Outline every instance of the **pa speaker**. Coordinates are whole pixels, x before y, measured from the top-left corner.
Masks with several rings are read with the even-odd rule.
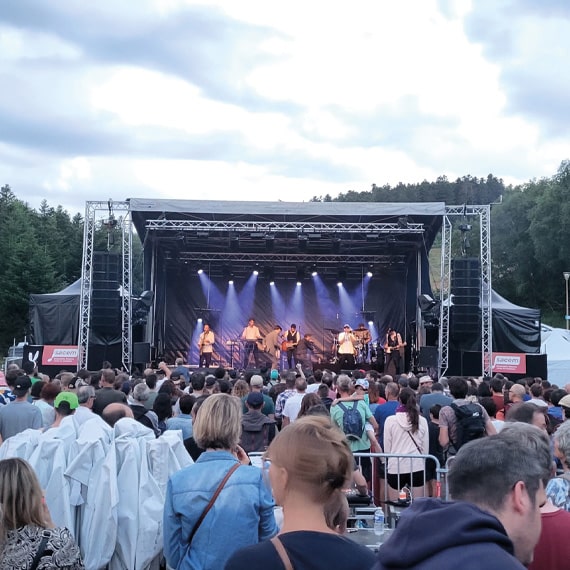
[[[437,368],[438,364],[438,348],[431,346],[424,346],[420,347],[419,358],[419,363],[420,367],[425,368]]]
[[[151,362],[150,343],[146,342],[134,342],[133,345],[133,352],[132,359],[133,363],[140,364],[146,364]]]

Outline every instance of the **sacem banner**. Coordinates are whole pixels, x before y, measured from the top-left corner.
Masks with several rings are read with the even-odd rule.
[[[77,366],[78,358],[78,346],[61,346],[45,345],[43,348],[43,352],[41,356],[41,362],[43,366]]]
[[[526,374],[526,355],[523,353],[493,353],[492,358],[492,369],[493,373],[505,373]]]

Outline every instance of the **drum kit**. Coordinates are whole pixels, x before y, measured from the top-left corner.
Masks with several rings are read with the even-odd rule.
[[[373,364],[379,361],[384,362],[384,350],[381,342],[376,341],[368,343],[361,339],[357,339],[357,342],[353,343],[355,362],[358,364]],[[331,364],[335,364],[339,362],[339,346],[340,344],[338,336],[341,331],[336,329],[328,328],[324,328],[333,335],[333,339],[330,357],[328,361]]]

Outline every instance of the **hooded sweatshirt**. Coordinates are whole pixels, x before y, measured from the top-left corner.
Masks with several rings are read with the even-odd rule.
[[[275,435],[275,421],[270,419],[259,411],[250,409],[242,418],[242,432],[241,445],[247,453],[253,452],[264,451]]]
[[[455,568],[462,570],[523,570],[524,566],[513,555],[513,545],[500,521],[494,516],[469,503],[463,502],[445,502],[438,499],[418,499],[402,514],[397,528],[390,537],[381,547],[378,555],[379,561],[374,570],[394,570],[398,569],[421,570],[445,570]]]
[[[406,412],[397,412],[394,416],[390,416],[386,420],[384,428],[384,453],[412,455],[429,454],[429,434],[428,425],[426,419],[420,415],[419,420],[419,426],[417,432],[412,432],[412,427],[410,423]],[[388,459],[388,473],[393,474],[400,472],[415,472],[424,470],[424,459],[418,459],[408,460]]]

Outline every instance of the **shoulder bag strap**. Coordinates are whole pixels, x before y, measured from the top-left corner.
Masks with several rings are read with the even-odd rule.
[[[294,570],[292,564],[285,548],[280,539],[276,536],[271,539],[271,542],[276,550],[284,566],[285,570]]]
[[[412,440],[420,455],[422,454],[422,452],[416,441],[412,435],[410,431],[407,431],[408,434]]]
[[[42,538],[35,556],[33,560],[29,570],[36,570],[43,555],[45,553],[47,544],[51,534],[49,531],[45,530],[42,533]]]
[[[212,507],[220,493],[230,477],[239,467],[242,463],[237,462],[226,474],[218,486],[211,499],[199,518],[190,535],[188,541],[189,545],[191,543],[193,538],[203,521],[209,511]]]

